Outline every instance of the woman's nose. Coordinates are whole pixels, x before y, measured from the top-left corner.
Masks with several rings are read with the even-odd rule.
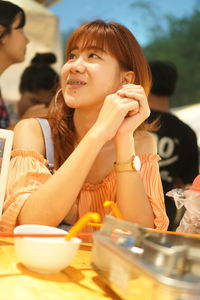
[[[85,66],[86,68],[84,60],[83,60],[80,56],[77,60],[72,63],[71,67],[71,71],[74,72],[78,72],[83,73],[85,70]]]

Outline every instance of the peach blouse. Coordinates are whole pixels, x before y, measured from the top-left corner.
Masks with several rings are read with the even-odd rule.
[[[17,221],[20,211],[28,197],[50,178],[52,175],[47,167],[48,163],[46,159],[40,154],[36,152],[27,150],[16,150],[12,151],[7,189],[2,218],[0,222],[0,231],[9,232],[13,231],[14,227],[18,225]],[[69,213],[66,219],[69,224],[72,224],[83,215],[88,212],[98,212],[103,219],[104,215],[110,212],[110,208],[104,208],[103,204],[105,200],[116,201],[116,175],[113,170],[100,184],[93,184],[85,183],[82,188],[75,203]],[[152,154],[144,154],[139,156],[142,163],[141,174],[145,189],[147,195],[153,210],[155,216],[154,223],[156,229],[166,230],[168,226],[168,219],[165,210],[163,193],[158,164],[159,156]],[[93,231],[93,227],[87,227],[87,231]]]

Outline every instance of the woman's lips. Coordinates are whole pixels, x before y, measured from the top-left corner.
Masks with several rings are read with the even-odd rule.
[[[85,84],[86,86],[86,82],[79,80],[68,80],[67,83],[67,87],[72,88],[72,89],[75,88],[80,88],[84,86]]]

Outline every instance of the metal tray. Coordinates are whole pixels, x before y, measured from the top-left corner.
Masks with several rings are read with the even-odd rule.
[[[100,276],[121,298],[138,300],[142,299],[149,300],[200,300],[200,238],[180,235],[174,235],[167,233],[157,233],[144,228],[132,223],[117,219],[111,216],[106,216],[102,228],[93,234],[92,263],[94,269],[98,272]]]

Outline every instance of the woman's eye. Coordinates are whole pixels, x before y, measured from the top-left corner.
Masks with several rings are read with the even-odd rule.
[[[75,58],[77,56],[73,53],[70,53],[68,57],[68,60],[71,60]]]
[[[91,53],[90,55],[89,53],[89,58],[100,58],[100,56],[99,56],[95,53]]]

